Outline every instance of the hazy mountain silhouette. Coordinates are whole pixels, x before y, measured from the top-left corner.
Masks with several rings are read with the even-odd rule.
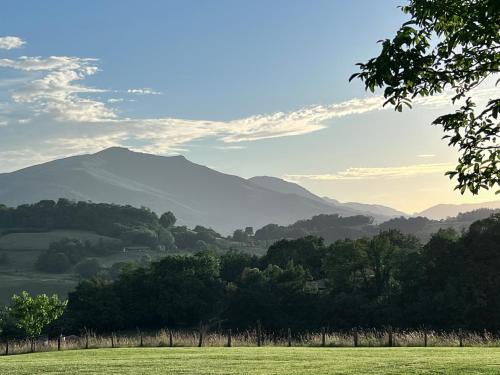
[[[421,212],[413,214],[416,216],[423,216],[431,219],[438,220],[444,219],[456,216],[460,213],[464,213],[482,208],[496,209],[500,209],[500,201],[491,201],[489,202],[480,203],[474,204],[439,204],[431,207]]]
[[[322,198],[312,193],[298,184],[289,182],[282,179],[276,177],[266,176],[256,176],[248,179],[248,180],[259,185],[260,186],[273,191],[289,194],[293,194],[318,201],[324,203]]]
[[[148,207],[160,214],[168,210],[173,211],[181,223],[191,226],[198,224],[212,227],[224,233],[246,226],[260,227],[269,223],[286,224],[322,213],[338,213],[345,216],[359,214],[359,212],[331,205],[296,185],[297,191],[280,192],[273,189],[266,188],[254,181],[218,172],[209,168],[191,162],[182,156],[166,157],[134,152],[124,148],[110,148],[94,154],[75,156],[29,167],[15,172],[0,174],[0,203],[10,206],[35,202],[45,199],[57,199],[61,197],[77,200],[123,204]]]
[[[359,215],[359,214],[371,216],[379,222],[395,217],[408,216],[406,213],[381,205],[357,203],[354,202],[342,203],[334,199],[326,197],[320,197],[312,193],[298,184],[286,181],[275,177],[263,176],[258,176],[248,179],[251,181],[271,190],[283,193],[294,194],[328,204],[336,209],[339,214],[346,216]]]

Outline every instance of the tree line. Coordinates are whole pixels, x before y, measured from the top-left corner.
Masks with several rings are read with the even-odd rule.
[[[357,327],[386,327],[414,328],[498,330],[500,311],[500,274],[500,214],[471,224],[470,230],[460,234],[452,229],[440,230],[424,246],[413,236],[394,230],[384,231],[370,238],[340,240],[328,246],[319,238],[310,236],[294,240],[282,240],[274,243],[262,258],[231,250],[221,255],[207,250],[193,255],[170,255],[145,267],[132,266],[124,270],[114,283],[98,279],[82,281],[69,296],[67,309],[59,323],[67,331],[77,332],[84,327],[99,332],[123,330],[195,327],[201,322],[209,326],[246,329],[259,321],[268,329],[278,330],[290,327],[296,330],[308,330],[326,326],[338,329]]]

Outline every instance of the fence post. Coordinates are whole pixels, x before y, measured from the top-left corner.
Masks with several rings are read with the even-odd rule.
[[[321,336],[321,346],[324,347],[326,346],[326,331],[325,327],[322,327]]]
[[[61,349],[61,339],[62,335],[60,334],[57,339],[57,350],[60,351]]]
[[[139,331],[140,337],[140,347],[141,347],[145,346],[143,344],[143,335],[142,331]]]
[[[262,343],[261,342],[261,324],[260,320],[257,320],[257,346],[260,347]]]
[[[461,328],[460,328],[458,333],[459,337],[459,346],[462,347],[463,347],[463,332]]]
[[[354,347],[358,347],[358,331],[356,327],[353,331],[353,339]]]
[[[427,347],[428,343],[428,334],[426,330],[424,332],[424,347]]]
[[[389,326],[388,333],[388,346],[391,347],[393,346],[393,333],[392,328],[393,327]]]
[[[87,330],[86,329],[85,335],[86,341],[85,345],[85,349],[88,349],[89,347],[89,335]]]
[[[292,339],[291,328],[288,328],[288,333],[287,331],[288,337],[287,335],[288,339],[288,347],[291,347],[292,345]]]
[[[172,331],[173,330],[169,329],[169,346],[172,347],[173,347],[173,336]]]
[[[112,332],[111,337],[111,347],[114,348],[115,348],[115,339],[114,341],[115,337],[114,332]]]
[[[7,340],[6,339],[5,346],[6,344],[5,349],[5,355],[8,356],[9,354],[9,341]]]
[[[203,326],[202,322],[200,322],[199,329],[199,338],[198,347],[202,347],[203,345]]]
[[[232,347],[232,331],[230,328],[228,331],[227,343],[227,347]]]

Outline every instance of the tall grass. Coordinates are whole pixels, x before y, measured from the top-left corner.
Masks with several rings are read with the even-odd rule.
[[[73,336],[63,337],[60,342],[62,350],[82,349],[139,347],[142,343],[142,347],[194,347],[199,345],[199,332],[195,330],[161,330],[154,333],[145,333],[102,335],[91,333],[77,337]],[[455,347],[461,345],[471,347],[500,347],[500,337],[489,332],[451,332],[398,330],[392,332],[393,341],[391,346],[398,347],[423,347],[427,338],[427,347]],[[323,332],[316,332],[292,334],[290,342],[287,334],[267,332],[262,334],[262,346],[269,346],[284,347],[290,345],[296,347],[321,347],[323,342]],[[357,331],[357,347],[389,347],[389,331],[385,330],[364,329]],[[353,332],[325,331],[325,347],[353,347],[355,341]],[[231,337],[232,347],[250,347],[257,346],[257,335],[255,330],[234,332]],[[204,333],[202,345],[208,347],[223,347],[228,345],[228,331],[220,332],[215,331]],[[30,349],[30,340],[9,341],[9,354],[29,353]],[[36,340],[35,351],[58,351],[58,339]],[[2,342],[0,346],[0,355],[5,355],[6,343]]]

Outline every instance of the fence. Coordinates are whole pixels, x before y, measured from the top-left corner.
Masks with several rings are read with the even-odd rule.
[[[161,330],[153,334],[140,332],[132,334],[123,334],[97,335],[89,332],[80,336],[62,336],[48,340],[35,340],[35,351],[52,351],[78,349],[150,347],[242,347],[265,346],[302,347],[424,347],[480,346],[500,347],[500,337],[486,331],[481,333],[460,331],[450,332],[427,331],[423,330],[415,331],[395,330],[391,329],[383,330],[358,329],[340,332],[323,329],[319,332],[301,333],[294,334],[291,329],[279,333],[265,332],[258,323],[256,329],[234,333],[232,330],[210,332],[203,326],[196,330],[185,330],[181,331],[167,330]],[[31,352],[31,340],[12,340],[0,344],[0,355],[6,355],[26,353]]]

